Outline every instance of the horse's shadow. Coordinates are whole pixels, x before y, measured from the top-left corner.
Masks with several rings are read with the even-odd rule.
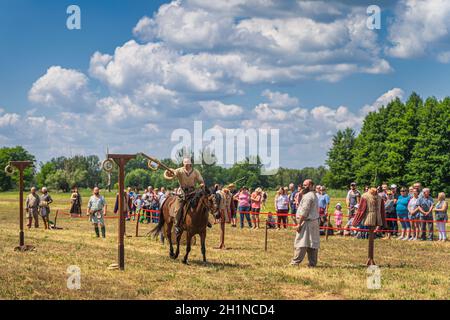
[[[234,269],[241,268],[250,267],[250,265],[235,263],[225,263],[221,262],[207,261],[206,263],[201,260],[189,260],[187,265],[202,267],[206,268],[221,269],[229,269],[227,268]]]

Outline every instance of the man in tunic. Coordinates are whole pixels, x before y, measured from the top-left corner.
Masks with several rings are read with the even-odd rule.
[[[104,216],[106,216],[106,211],[107,207],[106,205],[106,201],[104,197],[100,195],[100,191],[98,187],[93,188],[93,194],[90,198],[88,202],[87,215],[90,216],[90,221],[93,223],[95,232],[97,237],[99,237],[99,225],[101,228],[102,237],[105,238],[106,234],[104,219]]]
[[[173,206],[173,210],[175,211],[175,231],[177,236],[182,233],[182,225],[184,213],[183,210],[186,203],[186,196],[190,193],[195,190],[197,183],[202,187],[204,186],[204,181],[200,173],[197,169],[193,168],[190,158],[183,158],[183,167],[176,169],[171,171],[167,170],[164,173],[164,178],[168,180],[172,180],[173,178],[177,178],[179,182],[179,191]]]
[[[49,222],[50,206],[49,206],[53,201],[46,187],[43,187],[41,190],[42,193],[40,197],[39,206],[39,211],[44,223],[44,228],[47,230],[49,227]]]
[[[34,224],[35,228],[39,228],[38,211],[40,199],[36,192],[36,188],[32,187],[30,191],[32,192],[27,196],[26,201],[26,216],[28,219],[28,225],[27,223],[28,228],[31,228],[32,222],[34,218]]]
[[[369,231],[369,251],[367,265],[375,265],[374,258],[374,243],[375,229],[379,227],[387,227],[386,220],[385,207],[383,198],[379,195],[376,188],[370,188],[368,192],[364,193],[359,204],[357,211],[353,220],[353,226],[356,227],[360,224],[365,227],[368,227]]]
[[[303,260],[306,254],[308,255],[309,267],[315,267],[317,264],[318,252],[320,245],[320,231],[319,224],[318,201],[317,197],[314,191],[314,186],[312,180],[308,179],[303,182],[303,187],[302,191],[303,195],[298,207],[296,215],[298,226],[296,236],[294,243],[294,256],[291,262],[291,265],[299,265]]]

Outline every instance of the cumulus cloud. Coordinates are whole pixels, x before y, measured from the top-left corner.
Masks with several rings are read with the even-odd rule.
[[[267,89],[263,91],[262,96],[267,98],[271,106],[277,108],[282,108],[295,107],[299,105],[299,103],[298,99],[294,97],[290,97],[288,94],[279,92],[277,91],[274,92]]]
[[[75,102],[80,103],[86,103],[89,97],[88,88],[88,80],[87,76],[77,70],[67,69],[57,66],[52,66],[47,70],[46,74],[39,78],[32,86],[28,95],[29,100],[34,103],[46,106],[63,108],[74,104]],[[85,106],[79,105],[80,109]]]
[[[415,58],[424,56],[428,54],[433,55],[441,62],[446,63],[450,61],[448,54],[450,47],[449,43],[450,39],[450,2],[445,0],[401,0],[397,5],[393,21],[389,27],[389,34],[388,38],[391,43],[386,50],[389,55],[400,58]]]
[[[241,115],[244,111],[242,107],[234,104],[225,104],[219,101],[201,101],[199,103],[208,117],[215,118],[232,118]]]
[[[366,28],[366,14],[363,8],[346,6],[335,2],[327,3],[320,1],[258,1],[233,1],[213,3],[205,1],[175,1],[161,6],[152,18],[144,16],[133,30],[134,36],[151,46],[157,43],[173,54],[167,54],[168,58],[163,60],[167,69],[158,68],[175,75],[180,84],[187,81],[197,84],[197,91],[215,91],[224,89],[223,83],[244,82],[242,83],[281,82],[296,79],[313,79],[329,81],[336,81],[353,73],[386,73],[392,70],[388,62],[380,57],[377,34]],[[203,78],[195,71],[202,70],[208,76]],[[183,71],[188,71],[194,79],[187,76]],[[198,80],[202,80],[203,86],[198,86]],[[144,66],[149,66],[151,62],[143,62]],[[129,69],[117,67],[115,71]],[[120,78],[112,69],[112,74]],[[134,53],[135,58],[142,55]],[[271,15],[267,15],[269,8]]]
[[[370,105],[366,105],[361,109],[360,113],[363,117],[364,116],[371,112],[377,111],[380,107],[385,106],[390,102],[396,99],[396,98],[403,99],[404,95],[404,91],[402,89],[398,88],[393,88],[382,95],[373,103]]]

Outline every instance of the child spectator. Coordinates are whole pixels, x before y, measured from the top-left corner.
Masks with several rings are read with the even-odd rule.
[[[342,207],[341,203],[337,203],[335,207],[334,216],[336,226],[338,229],[338,233],[339,235],[343,235],[343,230],[339,230],[339,228],[342,228],[343,216]]]

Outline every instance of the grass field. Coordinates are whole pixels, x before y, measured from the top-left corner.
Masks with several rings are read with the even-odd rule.
[[[0,299],[7,299],[448,299],[450,291],[450,243],[424,242],[406,242],[394,240],[375,240],[375,259],[381,268],[382,288],[378,290],[369,290],[366,285],[367,275],[365,264],[367,253],[367,241],[333,236],[327,241],[322,237],[318,268],[306,268],[305,262],[299,267],[288,266],[292,253],[295,233],[292,229],[276,231],[269,229],[269,250],[264,252],[264,229],[254,230],[226,227],[226,243],[228,250],[220,251],[212,248],[219,243],[219,231],[217,225],[207,232],[207,265],[202,265],[199,245],[194,246],[190,256],[190,266],[181,264],[181,259],[174,261],[169,258],[167,246],[147,237],[125,238],[126,272],[107,270],[108,265],[117,261],[117,219],[107,220],[107,239],[93,238],[94,231],[86,219],[58,218],[58,224],[64,230],[44,231],[42,227],[25,231],[25,242],[36,246],[36,251],[23,253],[12,251],[18,243],[18,205],[16,193],[2,193],[0,197]],[[66,269],[71,265],[78,265],[81,270],[81,290],[69,290],[66,285],[67,277]],[[68,209],[68,194],[53,194],[52,219],[56,209]],[[134,234],[135,222],[127,222],[128,233]],[[140,226],[142,236],[152,225],[144,224]],[[115,203],[110,193],[107,198],[110,208]],[[333,199],[332,205],[339,201],[344,199]],[[184,255],[184,246],[180,253]]]

